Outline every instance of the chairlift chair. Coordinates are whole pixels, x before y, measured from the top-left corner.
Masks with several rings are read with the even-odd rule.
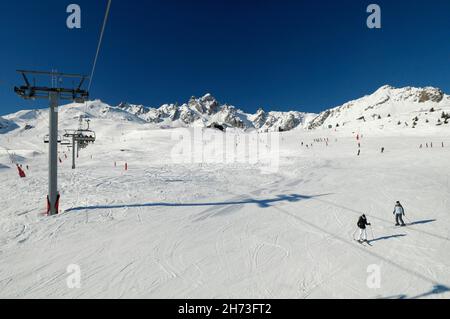
[[[77,138],[77,141],[82,142],[90,143],[94,143],[96,140],[96,135],[94,131],[90,130],[80,130],[78,131],[79,135]]]

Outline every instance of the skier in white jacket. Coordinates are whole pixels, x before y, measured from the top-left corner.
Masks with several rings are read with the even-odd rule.
[[[395,215],[396,222],[396,226],[400,226],[401,225],[402,227],[406,226],[403,220],[403,216],[405,216],[405,212],[403,207],[399,201],[397,201],[395,206],[393,214]]]

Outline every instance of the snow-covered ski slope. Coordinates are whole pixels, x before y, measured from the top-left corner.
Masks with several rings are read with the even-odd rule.
[[[22,127],[0,135],[0,297],[7,298],[367,298],[450,298],[450,131],[447,126],[383,131],[373,126],[345,127],[308,131],[296,130],[280,134],[279,169],[270,173],[262,171],[257,163],[173,164],[171,155],[177,142],[172,135],[185,129],[161,130],[119,111],[96,117],[93,108],[91,126],[96,132],[99,141],[80,152],[77,170],[71,170],[70,152],[60,146],[63,162],[59,167],[59,184],[62,214],[54,217],[43,216],[47,191],[47,147],[41,140],[48,130],[47,111],[23,111],[7,118]],[[364,212],[373,226],[367,230],[372,246],[361,245],[353,240],[357,219]],[[77,115],[85,111],[82,107],[62,107],[60,111],[60,129],[77,128]],[[394,228],[393,207],[398,199],[404,205],[410,227]],[[68,265],[79,265],[81,272],[81,289],[68,289]],[[26,179],[20,179],[10,160],[11,153],[20,164],[31,166]],[[372,286],[374,269],[380,269],[380,285],[377,289]],[[356,134],[362,135],[361,156],[357,157]],[[329,144],[313,142],[318,138],[329,138]],[[248,134],[235,131],[240,141]],[[22,128],[25,123],[35,127],[27,130]],[[219,136],[223,132],[210,131]],[[126,162],[130,170],[123,170]],[[313,143],[313,147],[300,146]]]

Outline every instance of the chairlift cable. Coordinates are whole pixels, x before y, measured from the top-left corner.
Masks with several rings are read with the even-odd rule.
[[[88,90],[89,92],[91,87],[91,86],[95,70],[99,54],[102,42],[103,37],[107,22],[109,14],[111,4],[112,0],[108,0],[108,4],[107,6],[105,15],[102,28],[101,31],[99,40],[95,57],[94,62],[89,81]]]

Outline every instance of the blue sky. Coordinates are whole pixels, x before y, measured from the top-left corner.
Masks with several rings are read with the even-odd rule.
[[[122,101],[154,106],[170,102],[186,102],[192,95],[197,96],[210,92],[222,102],[235,105],[248,112],[253,112],[259,107],[276,110],[297,110],[317,112],[370,93],[386,83],[396,86],[437,86],[450,93],[450,0],[393,0],[381,1],[339,0],[292,1],[282,0],[194,0],[113,0],[109,22],[90,95],[114,105]],[[6,114],[25,108],[47,107],[47,101],[26,102],[15,96],[11,87],[21,84],[21,79],[14,71],[19,68],[43,70],[56,69],[63,72],[90,73],[106,3],[99,0],[23,0],[21,1],[0,1],[0,114]],[[80,4],[82,11],[82,30],[71,30],[66,27],[66,7],[71,3]],[[382,10],[382,30],[371,30],[366,27],[366,7],[371,3],[378,3]]]

